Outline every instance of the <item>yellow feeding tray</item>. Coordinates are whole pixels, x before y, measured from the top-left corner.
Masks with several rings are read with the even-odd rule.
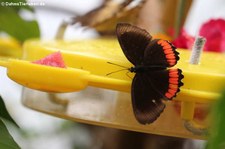
[[[127,74],[127,70],[114,73],[111,73],[123,68],[109,63],[112,63],[124,66],[129,68],[133,65],[127,60],[122,52],[116,39],[97,39],[95,40],[89,40],[73,42],[65,42],[61,41],[55,42],[48,42],[30,41],[25,44],[24,49],[24,58],[26,61],[10,59],[7,64],[8,70],[8,74],[10,78],[23,85],[35,89],[54,92],[68,92],[80,90],[88,86],[93,86],[110,89],[121,91],[130,92],[131,78],[134,75],[131,73]],[[178,63],[175,67],[182,69],[184,76],[184,85],[181,89],[179,96],[193,96],[202,98],[201,102],[207,102],[214,99],[220,95],[220,90],[225,80],[225,55],[223,54],[204,52],[201,61],[199,65],[193,65],[189,64],[190,51],[179,49],[180,55],[180,59]],[[28,61],[34,61],[43,57],[57,51],[61,51],[66,64],[69,67],[65,69],[40,65],[29,63]],[[196,98],[191,100],[196,101]],[[187,99],[189,101],[192,99]]]
[[[47,42],[34,40],[25,42],[23,53],[23,60],[19,60],[11,59],[7,61],[2,61],[0,65],[7,67],[7,74],[11,79],[24,86],[35,90],[25,89],[23,97],[24,104],[34,109],[57,116],[66,118],[72,120],[93,124],[130,130],[160,134],[175,136],[197,138],[202,139],[201,135],[205,132],[205,123],[202,125],[196,124],[195,118],[196,110],[198,104],[208,104],[219,97],[221,89],[225,82],[225,55],[216,53],[203,52],[199,65],[189,65],[190,51],[179,49],[180,59],[178,63],[175,67],[182,69],[184,77],[183,81],[184,85],[176,98],[171,102],[167,103],[167,109],[157,121],[147,127],[136,122],[132,113],[129,94],[122,92],[130,92],[132,78],[134,74],[127,71],[128,70],[120,71],[123,68],[109,63],[117,64],[128,68],[133,66],[125,57],[116,39],[91,39],[93,40],[71,41],[57,41]],[[48,106],[48,104],[40,105],[42,103],[40,98],[29,92],[37,92],[41,94],[47,94],[55,97],[59,94],[51,94],[57,92],[61,93],[66,92],[71,92],[85,89],[87,86],[91,86],[119,91],[116,97],[116,102],[110,103],[110,108],[114,110],[109,113],[105,110],[103,116],[99,116],[88,117],[89,113],[84,114],[67,111],[69,109],[80,109],[78,108],[67,108],[75,102],[68,100],[64,108],[55,110],[54,105]],[[56,51],[61,51],[67,68],[60,68],[35,64],[31,62],[42,58]],[[176,122],[172,120],[170,125],[167,121],[169,121],[165,113],[169,109],[171,115],[171,108],[174,114],[169,117],[177,117],[185,121],[185,129],[180,120],[177,124],[177,130],[173,128]],[[89,107],[88,112],[94,113]],[[84,108],[90,106],[81,105]],[[83,98],[80,103],[85,101]],[[39,90],[44,92],[34,91]],[[94,102],[90,101],[87,104]],[[178,104],[174,101],[179,101]]]
[[[22,56],[22,44],[20,42],[13,38],[9,37],[0,37],[0,58],[11,58],[9,57],[17,58]]]

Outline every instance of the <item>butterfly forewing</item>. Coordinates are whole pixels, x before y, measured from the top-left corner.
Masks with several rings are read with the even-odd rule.
[[[148,32],[135,26],[133,26],[127,23],[118,23],[116,29],[116,33],[121,47],[125,55],[130,62],[135,65],[140,65],[143,60],[144,55],[144,51],[149,43],[152,37],[151,36]]]
[[[150,42],[145,50],[144,55],[144,60],[143,58],[144,65],[149,66],[154,65],[161,66],[166,68],[167,67],[171,67],[175,65],[179,59],[179,54],[176,50],[176,49],[172,44],[165,40],[157,39],[155,39]]]
[[[163,111],[165,107],[165,105],[161,100],[161,99],[163,96],[156,91],[152,85],[152,84],[149,79],[149,76],[144,73],[139,73],[141,74],[136,74],[133,80],[132,85],[132,103],[134,114],[139,123],[143,124],[147,124],[151,123],[157,119]]]

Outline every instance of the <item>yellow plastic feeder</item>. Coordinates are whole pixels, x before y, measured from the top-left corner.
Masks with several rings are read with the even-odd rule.
[[[103,126],[142,132],[171,136],[202,139],[205,139],[207,131],[209,116],[209,110],[211,103],[220,96],[220,92],[225,82],[225,55],[217,53],[203,52],[200,64],[196,65],[189,64],[190,55],[190,51],[179,49],[180,55],[180,59],[176,67],[182,69],[184,77],[183,81],[184,83],[178,96],[172,102],[166,102],[166,108],[159,118],[154,123],[147,125],[142,125],[137,122],[134,117],[131,104],[130,90],[133,74],[129,73],[130,78],[126,75],[127,71],[121,71],[107,75],[122,68],[108,63],[109,62],[121,65],[127,67],[133,66],[125,57],[116,39],[90,39],[92,40],[72,41],[49,41],[47,42],[35,40],[27,41],[23,48],[23,60],[10,59],[6,61],[2,61],[0,64],[8,69],[7,75],[16,82],[24,86],[22,101],[24,105],[33,109],[59,117],[79,122]],[[42,58],[56,51],[60,51],[68,68],[60,68],[40,65],[31,63],[31,62]]]

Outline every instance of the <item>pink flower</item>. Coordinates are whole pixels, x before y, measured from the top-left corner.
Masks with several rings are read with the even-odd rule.
[[[191,49],[194,42],[194,37],[190,35],[183,29],[182,29],[179,36],[175,39],[172,41],[172,45],[173,44],[178,48]]]
[[[221,52],[225,52],[225,20],[221,19],[212,19],[202,25],[199,32],[199,35],[205,37],[206,39],[205,47],[204,50],[208,51]]]

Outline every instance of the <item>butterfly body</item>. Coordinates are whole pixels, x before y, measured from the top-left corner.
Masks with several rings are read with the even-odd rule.
[[[137,65],[137,66],[129,68],[128,70],[133,73],[142,73],[149,72],[157,70],[163,70],[167,68],[160,66],[151,66]]]
[[[128,69],[130,72],[135,73],[135,75],[132,81],[131,92],[132,104],[133,110],[135,117],[139,123],[144,124],[148,124],[154,122],[160,115],[164,111],[165,105],[162,99],[171,100],[175,97],[180,90],[180,87],[184,84],[180,81],[183,79],[182,71],[177,68],[170,68],[176,64],[179,59],[179,54],[176,50],[176,47],[169,42],[164,40],[158,39],[153,40],[150,34],[145,30],[127,23],[119,23],[116,28],[116,32],[118,39],[120,45],[123,52],[127,58],[134,66]]]

